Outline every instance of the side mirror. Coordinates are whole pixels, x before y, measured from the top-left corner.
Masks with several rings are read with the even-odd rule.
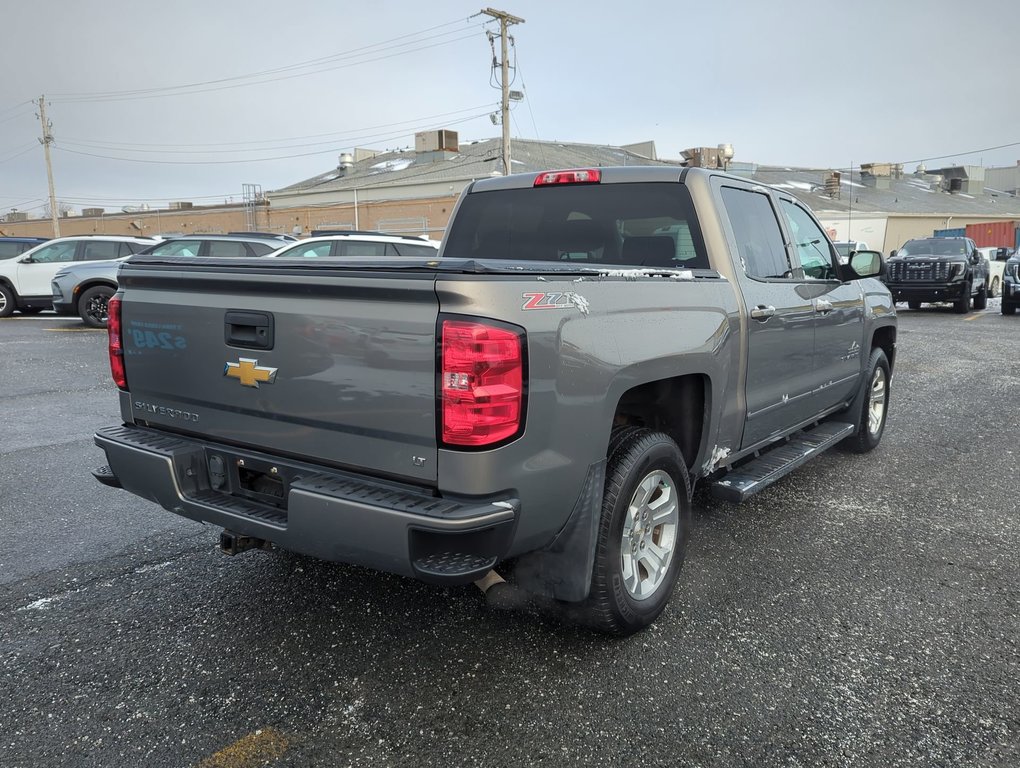
[[[996,252],[995,261],[1007,261],[1009,257],[1007,248],[998,248]]]
[[[872,277],[879,277],[885,272],[885,266],[879,251],[861,250],[853,253],[850,258],[849,265],[859,278]]]
[[[894,249],[890,251],[889,256],[890,258],[894,258],[897,254],[897,249]]]

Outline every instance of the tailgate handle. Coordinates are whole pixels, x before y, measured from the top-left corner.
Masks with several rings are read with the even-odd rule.
[[[271,313],[243,311],[228,311],[225,316],[225,340],[228,345],[250,349],[272,349],[274,342],[274,319]]]

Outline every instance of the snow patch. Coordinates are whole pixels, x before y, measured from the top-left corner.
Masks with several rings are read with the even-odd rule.
[[[580,311],[582,315],[587,316],[589,313],[589,303],[587,299],[579,294],[575,293],[568,293],[567,295],[572,305]]]
[[[600,277],[619,277],[628,280],[634,280],[643,277],[666,275],[675,280],[693,280],[694,276],[692,270],[677,270],[668,268],[658,269],[640,268],[638,269],[626,269],[602,270],[598,273]]]
[[[380,172],[389,171],[397,171],[404,170],[414,163],[414,159],[404,158],[387,160],[370,166],[370,169]]]
[[[731,452],[731,448],[723,448],[716,445],[709,459],[705,464],[703,468],[705,474],[710,474],[717,469],[721,461],[728,457]]]

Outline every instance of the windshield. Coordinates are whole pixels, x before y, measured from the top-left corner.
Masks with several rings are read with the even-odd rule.
[[[968,253],[966,243],[962,240],[952,239],[931,239],[923,240],[909,241],[897,251],[897,256],[929,255],[942,256],[960,255],[965,257]]]
[[[675,183],[596,184],[501,190],[467,194],[454,221],[444,253],[445,258],[571,262],[579,265],[598,264],[623,265],[632,267],[701,269],[710,267],[700,231],[687,188]]]

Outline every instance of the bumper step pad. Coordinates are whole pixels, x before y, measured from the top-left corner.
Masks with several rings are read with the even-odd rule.
[[[751,461],[729,472],[710,485],[712,495],[716,498],[733,502],[742,502],[813,458],[837,444],[855,431],[854,424],[838,422],[824,422],[815,428],[799,433],[787,442],[767,451]]]

